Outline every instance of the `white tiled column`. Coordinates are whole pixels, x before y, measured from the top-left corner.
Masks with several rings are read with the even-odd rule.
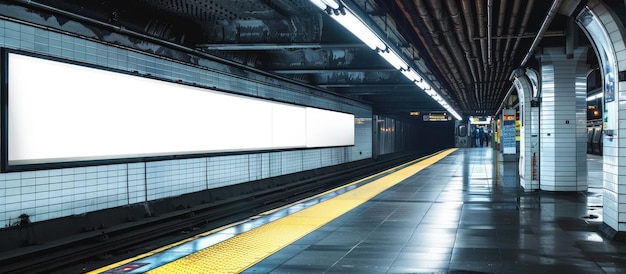
[[[550,191],[587,191],[586,132],[586,77],[587,69],[586,60],[587,48],[579,48],[574,51],[574,58],[567,59],[564,48],[544,48],[540,58],[541,87],[540,150],[540,189]]]
[[[520,147],[519,168],[520,184],[525,191],[537,190],[532,187],[533,168],[533,161],[531,133],[532,122],[531,107],[530,98],[531,100],[532,88],[530,82],[525,74],[523,69],[518,69],[513,73],[514,80],[514,84],[516,88],[519,100],[520,126]]]
[[[540,87],[540,78],[538,73],[535,69],[527,68],[525,72],[526,77],[529,81],[531,86],[530,99],[531,104],[530,115],[530,131],[531,167],[531,184],[529,189],[534,190],[540,189],[539,179],[540,151],[540,144],[539,140],[540,128],[540,117],[539,96],[541,94]]]
[[[626,98],[626,81],[619,81],[618,72],[626,72],[626,48],[625,43],[626,31],[621,21],[605,6],[604,1],[596,0],[589,0],[585,9],[577,16],[576,21],[592,43],[598,56],[603,77],[603,87],[605,102],[603,120],[603,127],[604,131],[603,140],[603,216],[604,227],[601,229],[612,237],[619,238],[625,238],[626,226],[626,153],[624,149],[626,145]]]

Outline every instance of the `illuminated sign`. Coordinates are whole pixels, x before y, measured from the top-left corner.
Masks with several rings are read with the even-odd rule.
[[[432,113],[428,115],[423,115],[423,121],[433,122],[442,121],[451,121],[452,119],[452,117],[444,113],[442,114],[434,114]]]
[[[482,116],[478,117],[470,116],[469,119],[470,124],[477,125],[486,125],[491,123],[492,116],[487,116],[486,117]]]

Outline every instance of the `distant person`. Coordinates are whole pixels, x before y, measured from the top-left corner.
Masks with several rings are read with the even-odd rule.
[[[480,128],[477,126],[474,130],[473,134],[472,134],[475,140],[475,147],[479,147],[481,143],[480,136]]]
[[[490,143],[492,137],[491,130],[486,130],[485,139],[485,143],[486,147],[489,147]]]
[[[483,147],[484,146],[485,138],[485,132],[483,128],[479,128],[479,139],[480,147]]]

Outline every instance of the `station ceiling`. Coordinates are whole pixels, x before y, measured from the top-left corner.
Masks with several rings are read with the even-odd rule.
[[[102,21],[187,47],[340,94],[370,102],[376,114],[396,116],[405,116],[414,111],[427,112],[444,110],[441,106],[377,54],[327,14],[308,0],[107,0],[95,1],[73,0],[64,1],[40,0],[36,1],[18,1],[25,5],[41,4],[94,20]],[[542,47],[555,46],[564,47],[568,42],[583,47],[587,42],[572,19],[585,4],[583,0],[343,0],[339,4],[352,10],[388,43],[394,45],[401,53],[403,58],[426,76],[453,108],[463,115],[493,115],[501,105],[512,84],[508,79],[515,68],[538,66],[533,54],[540,52]]]

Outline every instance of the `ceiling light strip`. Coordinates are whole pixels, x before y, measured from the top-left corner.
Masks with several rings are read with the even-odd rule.
[[[425,79],[421,74],[410,66],[393,48],[389,46],[364,22],[342,3],[336,0],[310,0],[314,5],[323,10],[332,18],[353,34],[370,48],[375,51],[385,60],[396,69],[401,71],[403,75],[430,96],[458,120],[462,120],[462,118],[455,110]]]

